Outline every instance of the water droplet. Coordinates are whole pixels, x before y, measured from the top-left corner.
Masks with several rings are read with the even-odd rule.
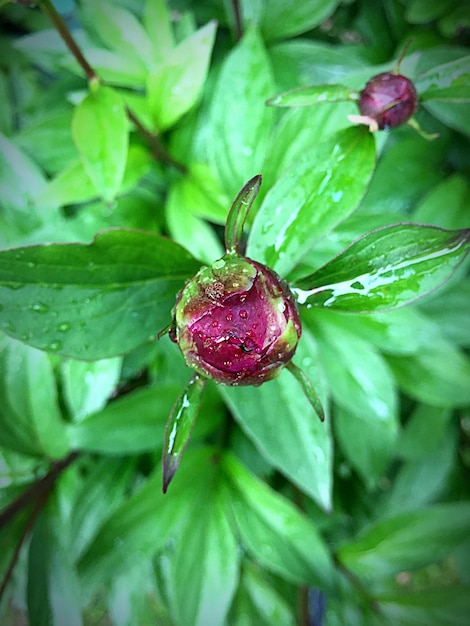
[[[225,266],[226,263],[225,262],[223,259],[219,259],[212,264],[212,268],[216,270],[221,269]]]
[[[242,303],[246,301],[247,296],[245,295],[241,295],[239,299],[240,303]]]
[[[43,314],[47,312],[50,308],[48,306],[42,303],[36,303],[29,306],[29,310],[34,311],[34,312]]]
[[[231,367],[233,363],[229,360],[225,360],[223,363],[224,366],[227,367]]]
[[[218,321],[214,320],[211,322],[211,326],[214,328],[217,328],[219,325]]]
[[[28,262],[27,265],[30,268],[32,268],[36,266],[36,264],[32,262]]]
[[[256,322],[252,324],[252,329],[255,330],[256,330],[258,326],[258,322],[257,324]]]
[[[53,340],[47,347],[47,349],[51,351],[56,352],[62,349],[62,344],[60,341],[56,340]]]
[[[66,322],[63,322],[65,323],[61,323],[58,327],[58,330],[61,332],[67,332],[70,328],[70,324]]]
[[[245,319],[247,319],[248,315],[248,312],[245,310],[243,309],[239,311],[239,314],[240,318]]]
[[[233,321],[233,315],[232,313],[228,313],[226,316],[226,320],[229,322]]]

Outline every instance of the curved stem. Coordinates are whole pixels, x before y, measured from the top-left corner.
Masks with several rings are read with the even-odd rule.
[[[246,183],[235,199],[229,211],[226,222],[225,229],[225,245],[226,253],[234,255],[239,253],[239,246],[242,236],[246,218],[259,191],[262,181],[262,175],[256,175]]]

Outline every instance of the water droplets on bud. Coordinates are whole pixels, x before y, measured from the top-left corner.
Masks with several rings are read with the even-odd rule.
[[[247,319],[248,315],[248,313],[245,309],[241,309],[239,312],[239,315],[241,319]]]
[[[227,313],[226,317],[226,321],[231,322],[233,321],[233,314],[231,313]]]

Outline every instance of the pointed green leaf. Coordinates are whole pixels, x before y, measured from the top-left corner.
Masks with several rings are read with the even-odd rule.
[[[226,252],[230,254],[238,253],[239,246],[243,233],[244,226],[246,218],[259,191],[261,185],[262,179],[261,175],[257,175],[249,180],[241,190],[235,199],[228,214],[225,227],[225,244]]]
[[[47,456],[53,458],[61,458],[67,453],[69,446],[65,425],[62,420],[58,402],[57,391],[52,366],[47,355],[30,347],[2,335],[0,339],[0,395],[2,399],[0,410],[1,427],[0,432],[0,444],[6,448],[34,456]]]
[[[196,273],[200,266],[184,249],[167,239],[140,231],[110,230],[97,235],[93,244],[47,244],[0,251],[0,328],[8,334],[43,350],[47,350],[79,359],[92,360],[122,354],[155,337],[159,330],[169,323],[177,292],[188,278]]]
[[[111,201],[120,189],[127,159],[129,126],[122,98],[113,88],[96,85],[75,110],[72,122],[72,131],[73,139],[81,156],[84,167],[97,192],[106,201]]]
[[[415,81],[415,85],[419,93],[420,100],[425,101],[434,100],[458,103],[466,103],[470,102],[470,55],[465,57],[440,65],[418,76]]]
[[[313,85],[296,88],[279,94],[270,98],[266,102],[267,106],[282,107],[309,107],[317,104],[341,102],[350,100],[353,101],[357,100],[357,92],[349,87],[339,84],[326,84],[322,85]]]
[[[147,83],[148,103],[154,120],[155,128],[159,131],[164,131],[172,126],[187,112],[194,106],[203,88],[209,66],[216,30],[216,22],[212,21],[183,41],[165,55],[164,62],[157,66],[153,72],[149,75]]]
[[[272,124],[273,111],[264,104],[266,98],[273,94],[274,88],[270,64],[262,39],[257,31],[250,29],[245,34],[243,38],[225,58],[219,73],[212,98],[207,130],[204,138],[212,171],[217,174],[222,187],[231,198],[235,197],[246,181],[261,171],[266,152]]]
[[[279,179],[267,194],[256,216],[249,238],[247,254],[271,267],[282,275],[287,274],[316,242],[353,211],[364,194],[373,171],[375,159],[374,137],[363,128],[351,127],[324,140],[302,158],[295,162]]]
[[[339,558],[344,565],[358,575],[372,579],[388,577],[401,571],[416,569],[444,559],[467,539],[470,526],[470,504],[466,502],[438,504],[421,510],[406,513],[387,518],[383,518],[363,531],[355,540],[341,547],[338,553]]]
[[[221,392],[240,425],[266,459],[315,500],[323,508],[327,510],[331,509],[332,467],[332,443],[328,423],[319,421],[310,403],[297,382],[289,372],[282,372],[279,377],[256,388],[251,387],[221,388]],[[318,365],[316,342],[308,331],[303,334],[296,353],[295,360],[297,364],[311,381],[325,404],[324,379]]]
[[[437,287],[449,278],[468,252],[470,240],[470,230],[446,230],[431,226],[404,223],[381,228],[365,235],[352,244],[331,261],[312,274],[295,282],[293,290],[301,304],[357,313],[371,312],[396,307],[412,301]]]
[[[236,458],[227,454],[223,460],[223,469],[229,483],[230,502],[234,518],[242,543],[248,551],[263,567],[278,574],[292,582],[310,585],[324,589],[331,589],[334,574],[328,549],[312,523],[296,509],[292,503],[250,474]]]
[[[169,416],[165,429],[162,460],[163,468],[163,492],[165,493],[177,470],[181,461],[183,454],[188,443],[199,411],[200,404],[206,380],[195,373],[181,393],[174,405]]]
[[[163,58],[171,51],[174,46],[174,39],[171,21],[170,11],[165,0],[145,0],[143,11],[142,20],[143,25],[148,35],[154,51],[154,58],[158,60]]]

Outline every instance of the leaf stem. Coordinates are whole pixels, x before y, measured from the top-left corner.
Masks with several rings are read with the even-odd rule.
[[[79,454],[77,451],[71,453],[65,458],[60,461],[54,463],[47,474],[33,483],[15,500],[0,513],[0,529],[5,527],[18,513],[33,502],[33,506],[16,546],[5,573],[0,584],[0,602],[4,594],[12,575],[20,554],[21,548],[27,536],[32,529],[38,516],[44,507],[56,482],[65,469],[69,467],[75,460]]]
[[[39,5],[43,12],[49,19],[80,66],[83,70],[90,84],[97,84],[102,82],[99,76],[88,62],[74,38],[65,22],[50,0],[40,0]],[[182,173],[186,173],[186,167],[174,159],[170,155],[162,144],[157,134],[153,133],[147,129],[145,127],[130,109],[126,106],[126,113],[129,119],[134,125],[139,133],[146,141],[150,151],[155,159],[173,167]]]
[[[237,42],[241,39],[243,35],[243,26],[241,10],[240,4],[239,0],[232,0],[232,6],[234,18],[235,26],[235,35]]]

